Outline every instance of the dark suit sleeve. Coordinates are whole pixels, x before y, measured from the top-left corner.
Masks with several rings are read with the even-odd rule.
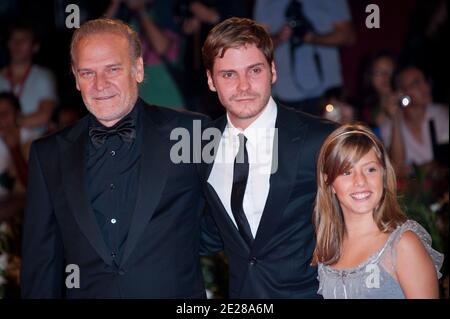
[[[29,166],[29,182],[27,192],[27,200],[24,219],[23,232],[22,257],[21,278],[21,293],[23,298],[62,298],[63,264],[63,250],[62,241],[54,213],[48,188],[42,170],[36,145],[33,144],[30,151]]]
[[[223,250],[223,242],[220,233],[216,224],[209,212],[209,207],[210,206],[206,205],[205,211],[202,216],[201,225],[201,236],[200,251],[200,255],[205,256],[210,256],[214,255]]]

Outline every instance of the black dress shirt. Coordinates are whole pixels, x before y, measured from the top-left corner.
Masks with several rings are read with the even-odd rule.
[[[139,105],[135,105],[134,109],[116,125],[130,117],[136,127],[136,138],[129,142],[123,141],[119,135],[113,134],[108,137],[103,145],[96,147],[90,140],[87,155],[87,186],[88,194],[93,211],[104,240],[116,264],[118,264],[122,255],[137,197],[139,172],[141,138],[139,120]],[[92,116],[90,120],[90,127],[103,126]]]

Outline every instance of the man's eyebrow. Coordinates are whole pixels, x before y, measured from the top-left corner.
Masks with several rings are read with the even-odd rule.
[[[114,64],[109,64],[104,67],[106,68],[108,68],[120,66],[124,65],[121,63],[112,63]],[[85,71],[93,71],[93,69],[89,68],[80,68],[76,70],[78,71],[76,72]]]
[[[237,72],[233,69],[225,69],[223,70],[219,70],[218,73],[224,73],[233,72]]]
[[[261,63],[256,63],[251,65],[247,67],[247,69],[251,69],[258,66],[263,66],[263,67],[265,66],[264,63],[260,62]]]
[[[109,64],[105,66],[108,68],[114,67],[118,66],[122,66],[124,64],[120,63],[115,63],[113,64]]]
[[[88,68],[79,68],[78,67],[77,72],[88,71],[94,71],[92,69]]]
[[[246,67],[246,69],[252,69],[252,68],[260,66],[265,67],[265,64],[261,62],[257,63],[256,63]],[[235,71],[237,70],[231,69],[226,69],[222,70],[219,70],[218,73],[237,72]]]

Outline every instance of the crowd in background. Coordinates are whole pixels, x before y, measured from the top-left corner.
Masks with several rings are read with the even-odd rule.
[[[448,256],[448,173],[449,111],[446,37],[448,24],[446,1],[404,0],[395,1],[325,0],[239,0],[129,0],[75,1],[57,0],[35,1],[29,0],[13,1],[3,0],[0,5],[0,226],[0,254],[8,252],[10,257],[3,270],[0,262],[0,298],[2,294],[3,279],[10,284],[7,296],[15,296],[20,264],[20,221],[27,181],[27,159],[30,143],[35,139],[70,125],[86,114],[70,69],[69,43],[73,31],[65,26],[66,7],[70,2],[79,5],[81,22],[102,16],[126,21],[138,31],[142,42],[146,77],[138,95],[147,102],[166,107],[203,113],[214,119],[225,113],[214,93],[208,89],[206,72],[201,60],[201,47],[208,31],[220,21],[232,16],[249,17],[264,25],[273,38],[278,79],[273,88],[274,97],[279,103],[341,123],[361,121],[367,124],[386,146],[395,167],[406,212],[424,225],[432,233],[434,244]],[[209,276],[210,287],[218,297],[225,295],[220,273],[226,272],[219,261],[204,260],[205,270]],[[371,2],[380,7],[381,28],[368,28],[366,7]],[[444,264],[442,286],[448,298],[448,267]]]

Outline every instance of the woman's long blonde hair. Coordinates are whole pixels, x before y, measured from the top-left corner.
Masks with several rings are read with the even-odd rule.
[[[317,180],[318,188],[313,216],[317,240],[316,248],[313,254],[312,264],[315,265],[319,262],[328,265],[336,263],[340,257],[340,250],[345,230],[345,226],[341,208],[335,194],[332,191],[332,185],[337,177],[355,165],[364,155],[373,149],[383,170],[383,193],[379,204],[373,212],[374,220],[381,232],[390,232],[405,221],[406,217],[399,206],[397,198],[396,175],[385,149],[382,143],[367,126],[358,123],[344,125],[332,132],[324,142],[321,148],[317,164]]]

